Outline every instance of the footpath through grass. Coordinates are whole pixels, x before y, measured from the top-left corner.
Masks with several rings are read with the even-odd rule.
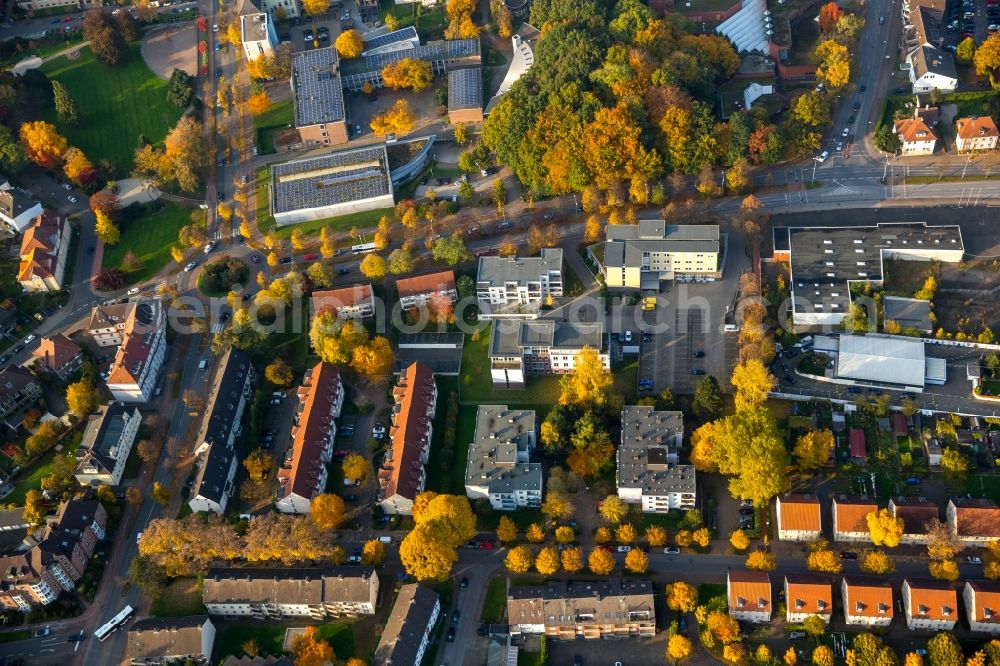
[[[156,77],[143,61],[138,42],[129,46],[127,61],[113,68],[97,62],[90,48],[81,49],[79,57],[74,60],[61,57],[44,64],[41,69],[51,79],[61,81],[66,87],[79,106],[80,124],[74,127],[59,123],[53,108],[44,112],[45,119],[54,123],[73,145],[80,148],[94,163],[104,158],[115,163],[119,173],[129,173],[133,164],[132,159],[140,134],[155,143],[162,141],[169,130],[180,118],[182,110],[166,100],[167,82]]]
[[[171,246],[177,243],[179,230],[186,225],[192,223],[192,213],[198,212],[204,222],[204,212],[181,207],[175,204],[165,204],[161,209],[149,215],[126,221],[121,224],[121,240],[116,246],[105,246],[102,261],[102,268],[120,268],[126,253],[132,251],[140,262],[139,268],[133,271],[126,271],[129,283],[137,283],[148,279],[157,273],[172,260],[170,252]]]

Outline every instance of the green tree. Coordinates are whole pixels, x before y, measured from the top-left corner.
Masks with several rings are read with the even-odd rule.
[[[453,234],[437,238],[434,242],[432,253],[433,258],[438,261],[443,261],[450,266],[456,266],[456,265],[473,259],[473,255],[470,253],[460,235]]]
[[[53,97],[57,116],[61,122],[72,125],[77,125],[79,121],[79,114],[78,105],[65,85],[59,81],[53,79],[52,84]]]
[[[976,47],[974,39],[971,37],[965,37],[957,46],[955,53],[956,60],[960,63],[967,65],[973,62],[976,51]]]
[[[898,135],[894,132],[889,124],[881,124],[876,130],[874,136],[874,142],[877,148],[885,152],[892,154],[896,154],[901,148],[901,141]]]
[[[703,421],[709,420],[718,416],[721,410],[722,401],[720,389],[718,382],[715,377],[711,375],[707,375],[697,385],[692,405],[692,408],[697,418]]]

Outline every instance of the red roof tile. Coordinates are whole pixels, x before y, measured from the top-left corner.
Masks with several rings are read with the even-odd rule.
[[[430,426],[432,417],[428,413],[435,396],[434,374],[429,366],[418,361],[412,364],[405,370],[393,392],[395,403],[393,421],[389,434],[391,441],[391,458],[379,471],[379,478],[385,499],[397,495],[413,500],[420,491],[419,483],[423,473],[423,465],[420,458]]]

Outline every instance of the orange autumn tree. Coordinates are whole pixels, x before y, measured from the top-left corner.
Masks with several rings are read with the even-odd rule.
[[[27,157],[40,166],[48,168],[53,168],[60,165],[69,146],[67,139],[59,134],[54,125],[44,121],[22,123],[19,134]]]
[[[829,2],[820,8],[818,18],[820,28],[822,32],[830,32],[836,28],[838,22],[843,14],[843,10],[834,2]]]
[[[386,86],[393,89],[409,88],[416,92],[429,87],[433,81],[433,73],[429,61],[405,58],[398,61],[390,63],[383,68],[382,75],[383,81]]]
[[[292,649],[294,666],[324,666],[335,659],[334,651],[327,641],[318,639],[315,635],[317,629],[311,626],[305,628],[302,633],[294,637],[292,641]]]
[[[250,96],[247,101],[247,106],[252,116],[260,116],[271,108],[271,101],[266,91],[260,89],[260,91]]]

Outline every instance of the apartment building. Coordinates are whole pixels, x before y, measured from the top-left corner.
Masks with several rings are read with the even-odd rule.
[[[38,346],[32,352],[33,366],[38,370],[46,373],[60,380],[65,380],[82,366],[83,354],[81,347],[63,334],[56,334],[50,337],[42,337]]]
[[[818,616],[828,625],[833,614],[832,587],[828,581],[818,576],[807,574],[789,574],[784,577],[784,588],[786,604],[786,622],[795,623],[803,622],[808,616]]]
[[[577,356],[586,348],[596,351],[603,366],[610,370],[610,356],[609,345],[602,323],[581,323],[550,319],[525,320],[519,319],[498,319],[493,325],[489,353],[493,386],[497,388],[519,389],[524,387],[528,377],[546,374],[565,374],[575,371]]]
[[[940,0],[904,0],[902,7],[904,48],[906,55],[901,68],[908,71],[913,94],[927,93],[936,88],[942,92],[953,92],[958,84],[958,76],[953,55],[944,49],[944,41],[941,29],[944,15],[945,3]]]
[[[234,479],[239,463],[236,441],[241,432],[243,414],[251,396],[255,373],[249,357],[243,352],[232,347],[221,357],[210,387],[194,453],[198,460],[198,469],[188,503],[192,511],[224,513],[229,499],[234,493]]]
[[[486,256],[479,259],[476,288],[477,296],[481,310],[486,313],[496,310],[499,306],[540,304],[549,296],[557,297],[563,295],[562,264],[562,248],[544,248],[538,257],[498,257]]]
[[[1000,581],[967,581],[963,588],[963,597],[967,618],[971,631],[985,633],[995,636],[1000,635]]]
[[[821,504],[815,495],[787,495],[776,498],[776,507],[778,531],[778,539],[785,541],[814,541],[822,538]]]
[[[560,581],[541,586],[508,588],[507,609],[511,636],[543,635],[555,640],[650,638],[655,635],[656,625],[653,583],[644,581],[630,581],[614,578],[607,581]]]
[[[859,576],[846,576],[842,579],[841,590],[845,622],[848,626],[877,627],[887,627],[891,624],[894,613],[892,585],[889,581],[880,578]]]
[[[470,499],[488,498],[494,509],[510,511],[523,507],[541,507],[543,478],[541,463],[530,463],[530,455],[536,445],[536,429],[535,412],[531,410],[513,410],[504,405],[479,405],[474,438],[469,447],[465,486],[467,495]]]
[[[117,486],[121,481],[126,464],[141,423],[141,417],[138,408],[118,402],[113,402],[107,405],[99,407],[97,413],[89,417],[80,446],[76,451],[77,466],[74,476],[81,485],[104,485]]]
[[[278,512],[294,514],[309,514],[312,499],[324,492],[328,480],[327,466],[332,458],[333,446],[337,431],[336,419],[340,416],[344,398],[344,389],[339,372],[335,366],[321,362],[307,371],[297,392],[298,403],[291,431],[292,438],[290,454],[278,472],[279,490],[275,504]]]
[[[386,621],[382,635],[376,648],[373,662],[374,666],[393,666],[405,664],[421,664],[430,642],[430,635],[441,613],[441,606],[439,596],[434,590],[418,583],[409,583],[400,588],[391,612]]]
[[[161,618],[149,617],[138,620],[129,628],[126,646],[126,657],[133,666],[162,666],[181,663],[187,666],[200,666],[210,663],[216,632],[214,625],[206,615]]]
[[[136,303],[136,301],[106,305],[99,305],[92,308],[90,319],[86,328],[87,332],[98,347],[120,346],[124,340],[125,328]]]
[[[391,414],[391,426],[389,430],[390,445],[383,463],[377,474],[379,489],[377,496],[379,505],[387,515],[411,515],[414,499],[425,489],[426,469],[433,431],[432,426],[438,394],[432,370],[426,363],[415,362],[404,371],[393,391],[394,403]]]
[[[374,569],[354,566],[321,568],[225,568],[209,569],[203,584],[203,601],[210,615],[228,618],[245,617],[263,620],[306,618],[318,621],[329,617],[373,615],[378,595],[379,579]]]
[[[971,545],[985,545],[992,541],[1000,540],[1000,508],[995,501],[988,499],[951,499],[948,504],[946,510],[946,519],[951,532],[963,543]]]
[[[621,419],[621,443],[616,454],[618,496],[627,503],[640,505],[645,513],[668,513],[671,509],[684,510],[694,508],[696,501],[696,474],[693,465],[678,465],[678,455],[683,439],[683,413],[679,411],[659,411],[650,406],[629,405],[623,408]]]
[[[873,501],[863,498],[855,498],[843,496],[833,498],[832,503],[833,533],[834,541],[841,542],[870,542],[870,534],[867,522],[867,515],[878,510],[877,504]]]
[[[364,284],[338,289],[313,292],[311,300],[312,306],[312,311],[314,315],[325,308],[332,308],[341,319],[360,319],[374,316],[375,311],[374,294],[371,284]]]
[[[14,234],[24,233],[31,223],[43,215],[44,210],[41,204],[33,198],[31,194],[20,188],[12,187],[5,181],[0,186],[0,221]]]
[[[0,417],[9,428],[16,429],[21,425],[25,412],[36,404],[44,396],[41,384],[32,374],[17,366],[8,366],[0,369]]]
[[[959,153],[995,150],[1000,139],[1000,131],[992,117],[988,116],[980,116],[976,117],[963,117],[955,120],[956,130],[956,147]]]
[[[347,143],[349,138],[342,82],[340,76],[341,63],[336,49],[331,47],[303,51],[296,54],[292,63],[291,85],[294,103],[294,121],[302,142],[306,147],[327,146]]]
[[[950,581],[907,579],[903,581],[901,593],[907,626],[910,630],[950,631],[954,628],[958,613],[958,596]]]
[[[63,591],[71,592],[82,575],[98,541],[105,539],[108,516],[100,502],[93,499],[76,498],[61,504],[52,522],[44,528],[41,538],[27,551],[0,558],[0,609],[27,612],[36,607],[54,602]]]
[[[727,593],[729,612],[732,617],[738,620],[753,623],[762,624],[770,622],[774,610],[770,578],[766,572],[756,571],[743,571],[729,570],[727,574]]]
[[[26,292],[50,292],[62,289],[70,242],[69,220],[44,210],[24,231],[19,252],[20,261],[17,280]]]
[[[888,509],[893,516],[903,520],[903,533],[900,539],[900,544],[909,545],[919,545],[926,544],[929,540],[926,524],[939,521],[939,508],[937,504],[924,500],[902,497],[890,499]]]
[[[137,302],[129,313],[123,334],[123,338],[107,377],[106,383],[115,400],[123,402],[147,402],[153,398],[156,384],[166,356],[166,320],[161,301],[153,299]]]
[[[403,310],[410,310],[426,307],[433,297],[447,300],[453,304],[459,299],[453,270],[448,270],[409,278],[397,279],[396,286],[398,299]]]
[[[700,281],[713,280],[720,276],[720,227],[716,225],[669,225],[663,220],[640,220],[636,225],[608,225],[602,268],[609,288],[626,289],[659,290],[662,281]]]
[[[241,36],[241,41],[247,60],[252,61],[266,55],[271,56],[279,42],[271,16],[265,12],[244,14],[239,17]]]

